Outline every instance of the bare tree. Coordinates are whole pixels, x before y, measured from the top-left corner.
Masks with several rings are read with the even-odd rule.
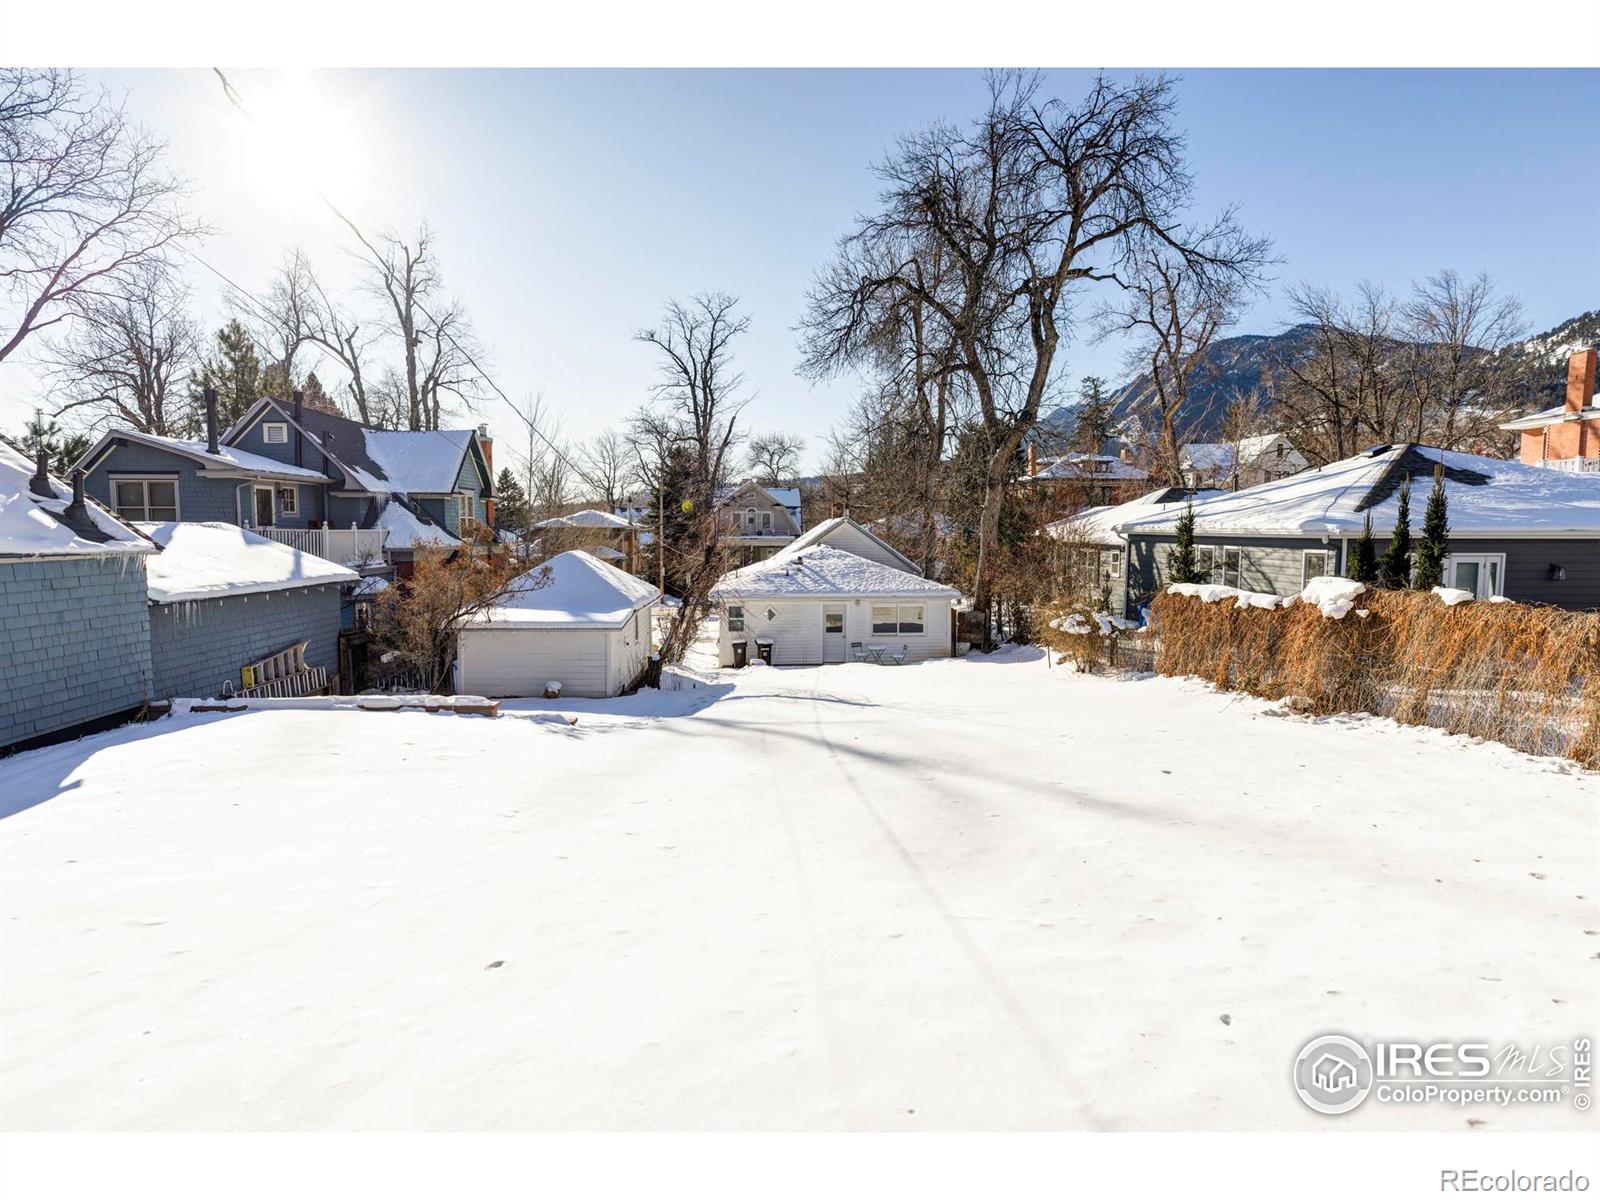
[[[755,480],[764,486],[779,486],[794,478],[798,473],[801,455],[805,445],[804,439],[796,435],[780,432],[752,436],[747,446],[746,463]]]
[[[1173,87],[1165,77],[1140,77],[1126,84],[1101,76],[1077,105],[1039,98],[1036,76],[1006,73],[991,76],[989,109],[965,132],[943,124],[904,139],[877,171],[884,184],[879,212],[864,217],[840,246],[838,259],[812,287],[805,324],[805,368],[818,374],[858,364],[873,351],[878,315],[891,297],[919,301],[921,316],[938,327],[927,344],[949,348],[950,364],[969,388],[989,446],[975,580],[976,604],[987,610],[992,586],[986,562],[999,543],[1001,511],[1019,446],[1033,427],[1048,393],[1074,292],[1098,284],[1124,285],[1139,247],[1160,244],[1189,266],[1205,262],[1213,276],[1252,277],[1256,260],[1230,261],[1191,241],[1177,219],[1191,193],[1181,135],[1172,129]],[[922,268],[936,246],[944,269],[934,278]]]
[[[378,427],[391,427],[393,423],[382,420],[368,391],[369,382],[366,370],[372,334],[364,334],[360,320],[329,297],[318,276],[313,272],[310,279],[311,303],[307,312],[307,337],[312,344],[330,354],[344,370],[352,415],[363,424]]]
[[[192,433],[195,419],[183,385],[199,359],[199,331],[187,312],[189,295],[169,270],[154,260],[102,282],[94,291],[79,289],[71,299],[72,322],[68,336],[50,342],[41,357],[57,403],[56,415],[74,411],[87,418],[87,428],[95,430],[112,424],[161,436],[183,436]]]
[[[624,435],[613,429],[606,429],[594,437],[583,450],[581,454],[588,480],[598,489],[597,499],[606,511],[614,511],[619,505],[633,475],[635,457]]]
[[[103,92],[90,92],[68,71],[0,68],[0,208],[0,292],[11,311],[0,322],[0,362],[7,358],[29,335],[64,321],[93,293],[111,293],[144,267],[203,235],[205,227],[182,210],[186,184],[163,167],[165,145],[129,121],[122,107]]]
[[[301,249],[295,248],[285,253],[262,298],[246,302],[235,297],[229,302],[234,314],[251,332],[253,340],[267,352],[263,391],[284,400],[300,383],[303,375],[296,369],[296,360],[303,348],[313,342],[313,331],[318,324],[319,291],[309,262]]]
[[[1520,302],[1513,297],[1497,297],[1493,283],[1486,273],[1469,280],[1450,269],[1413,285],[1411,297],[1402,308],[1407,354],[1405,364],[1423,423],[1417,438],[1451,449],[1490,445],[1501,439],[1497,426],[1514,412],[1521,399],[1520,380],[1512,376],[1496,353],[1525,336],[1526,329]]]

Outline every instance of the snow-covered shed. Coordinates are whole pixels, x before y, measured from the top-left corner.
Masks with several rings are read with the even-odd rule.
[[[144,561],[156,551],[151,543],[84,494],[81,471],[70,486],[49,473],[45,466],[0,440],[0,661],[5,672],[0,689],[0,753],[79,730],[86,731],[132,716],[146,702],[151,674]]]
[[[153,677],[152,692],[156,699],[216,697],[224,692],[273,683],[282,694],[305,694],[337,686],[342,588],[358,583],[359,575],[345,566],[298,551],[233,524],[221,522],[164,522],[135,526],[162,549],[148,563],[149,643]]]
[[[519,577],[504,602],[477,615],[458,635],[458,688],[463,692],[495,697],[542,696],[548,683],[559,683],[563,696],[610,697],[635,685],[644,671],[651,651],[651,609],[660,596],[660,589],[579,549],[561,553]]]
[[[735,662],[734,642],[749,641],[748,657],[755,659],[757,643],[770,639],[774,665],[803,665],[848,661],[852,643],[882,648],[891,654],[905,653],[907,662],[950,656],[953,646],[951,606],[959,597],[957,590],[912,573],[827,544],[794,548],[726,574],[711,591],[721,613],[718,653],[721,666]]]

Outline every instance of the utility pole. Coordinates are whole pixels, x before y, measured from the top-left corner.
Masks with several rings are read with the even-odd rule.
[[[658,574],[658,588],[665,596],[664,585],[664,558],[665,554],[664,535],[664,471],[658,469],[657,540]]]

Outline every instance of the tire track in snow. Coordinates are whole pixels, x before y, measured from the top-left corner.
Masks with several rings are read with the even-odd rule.
[[[1064,1055],[1043,1028],[1035,1021],[1020,998],[971,934],[964,919],[953,911],[916,858],[895,831],[852,772],[826,732],[819,703],[821,686],[814,676],[810,695],[806,695],[814,728],[832,766],[838,771],[857,803],[869,817],[979,975],[987,985],[1023,1040],[1030,1046],[1047,1073],[1079,1111],[1084,1122],[1097,1131],[1109,1131],[1113,1127],[1095,1112],[1087,1089],[1075,1081],[1064,1065]]]

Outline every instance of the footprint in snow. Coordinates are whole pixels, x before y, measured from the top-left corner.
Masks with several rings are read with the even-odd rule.
[[[486,965],[485,970],[491,970],[499,968],[504,965],[504,960],[495,960]]]
[[[1225,1025],[1231,1025],[1231,1016],[1225,1013],[1220,1015],[1220,1021]]]

